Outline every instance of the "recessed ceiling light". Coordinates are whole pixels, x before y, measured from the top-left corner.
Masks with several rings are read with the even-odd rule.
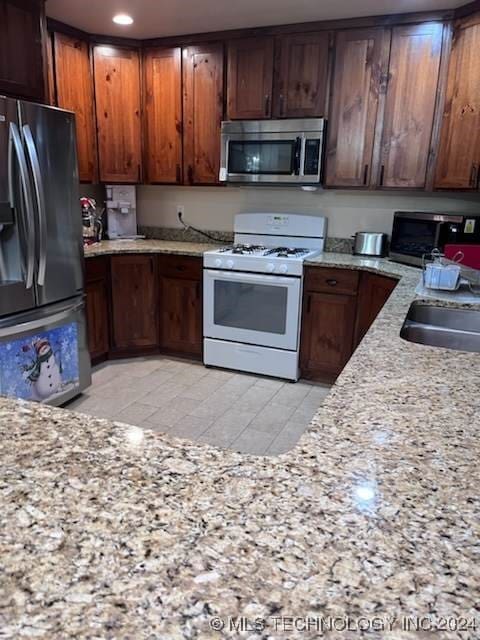
[[[131,25],[133,22],[133,18],[127,14],[118,14],[113,17],[113,22],[120,25]]]

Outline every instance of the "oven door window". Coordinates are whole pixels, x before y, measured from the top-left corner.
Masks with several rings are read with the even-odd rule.
[[[228,155],[228,173],[233,174],[294,175],[295,164],[296,140],[272,140],[270,141],[230,141]]]
[[[432,221],[405,219],[399,218],[395,220],[391,244],[391,251],[401,254],[420,257],[424,254],[429,253],[435,248],[437,237],[438,222]]]
[[[265,333],[282,335],[286,334],[288,287],[261,284],[223,281],[224,280],[214,280],[214,324],[220,326]]]

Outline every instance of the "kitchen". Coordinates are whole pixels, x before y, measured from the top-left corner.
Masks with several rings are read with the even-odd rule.
[[[20,102],[2,101],[0,147],[10,152],[15,179],[8,185],[8,161],[1,165],[2,265],[1,312],[2,394],[16,382],[12,364],[24,366],[40,402],[0,398],[2,482],[2,632],[4,637],[82,638],[173,637],[319,637],[319,631],[301,629],[301,619],[320,624],[396,619],[395,631],[334,628],[330,637],[415,637],[415,619],[440,630],[442,637],[478,637],[478,549],[478,331],[475,277],[479,178],[478,65],[474,53],[480,7],[409,3],[408,13],[391,16],[385,2],[366,2],[364,9],[315,7],[315,16],[296,6],[274,27],[267,1],[236,22],[225,8],[192,19],[173,8],[159,19],[151,7],[106,5],[87,15],[75,0],[44,3],[2,1],[0,61],[0,93]],[[81,196],[90,198],[83,229],[86,238],[102,209],[105,236],[119,228],[145,239],[95,241],[85,249],[85,313],[74,305],[82,297],[83,279],[63,274],[74,288],[52,300],[47,289],[54,274],[82,261],[82,218],[67,186],[75,182],[75,122]],[[71,371],[59,397],[48,397],[37,375],[51,356],[35,315],[20,319],[26,308],[52,318],[68,307],[69,315],[42,329],[67,332],[51,339],[61,350],[76,327],[77,362],[68,347],[57,372]],[[17,245],[24,234],[27,261],[9,278]],[[116,26],[111,18],[120,10],[132,15],[133,24]],[[9,353],[12,336],[28,343],[14,360]],[[454,261],[434,255],[422,271],[422,257],[437,247]],[[73,117],[34,104],[50,104],[75,113]],[[33,49],[18,53],[21,32]],[[439,280],[448,275],[456,282],[439,290]]]

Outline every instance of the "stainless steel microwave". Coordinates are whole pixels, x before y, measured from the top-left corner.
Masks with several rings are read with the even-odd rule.
[[[436,248],[443,252],[446,244],[480,244],[480,216],[444,213],[416,212],[395,212],[394,217],[390,247],[389,258],[395,261],[418,266],[422,266],[422,256],[429,253]]]
[[[222,121],[221,134],[221,156],[220,181],[233,183],[318,185],[322,178],[323,145],[325,126],[325,120],[320,118],[304,119],[247,121]]]

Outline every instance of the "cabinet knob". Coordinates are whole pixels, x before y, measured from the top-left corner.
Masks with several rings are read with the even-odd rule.
[[[265,95],[265,116],[269,116],[270,114],[270,97],[267,93],[267,95]]]
[[[336,286],[338,283],[339,282],[335,279],[327,279],[326,282],[329,286]]]
[[[470,179],[470,185],[473,189],[478,188],[478,165],[475,163],[473,163],[471,168]]]
[[[383,165],[381,165],[381,168],[379,182],[380,186],[383,186],[384,180],[385,166]]]
[[[363,184],[366,185],[367,185],[368,177],[368,173],[369,165],[367,164],[366,163],[364,167]]]

